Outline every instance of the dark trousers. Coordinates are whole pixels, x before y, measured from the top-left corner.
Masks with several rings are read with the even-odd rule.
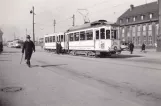
[[[25,55],[25,60],[27,60],[26,64],[27,63],[30,67],[30,61],[32,54],[31,52],[26,52]]]
[[[133,54],[133,50],[130,50],[130,53]]]

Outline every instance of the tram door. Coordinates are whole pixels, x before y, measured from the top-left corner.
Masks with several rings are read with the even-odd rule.
[[[95,32],[95,50],[103,51],[107,49],[105,45],[107,44],[105,43],[107,43],[105,38],[106,38],[105,32],[105,28],[99,28],[101,29],[96,29]]]
[[[101,30],[97,29],[95,31],[95,36],[94,40],[95,50],[99,50],[100,48],[100,31]]]

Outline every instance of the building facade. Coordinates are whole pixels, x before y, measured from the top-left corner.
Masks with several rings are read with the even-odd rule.
[[[120,26],[119,30],[120,34],[119,33],[121,41],[128,43],[132,41],[134,43],[135,47],[139,47],[144,43],[145,43],[147,47],[151,48],[155,47],[157,40],[158,33],[159,27],[159,16],[158,12],[159,12],[158,6],[158,2],[154,2],[150,3],[134,7],[134,5],[130,5],[130,8],[118,18],[117,22]]]

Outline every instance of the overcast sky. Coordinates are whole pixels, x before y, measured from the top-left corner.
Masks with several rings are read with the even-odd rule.
[[[80,25],[83,24],[83,18],[77,11],[77,9],[88,9],[89,13],[88,17],[90,21],[94,21],[100,19],[106,19],[104,20],[115,22],[119,16],[129,8],[130,4],[134,4],[134,6],[145,4],[146,2],[152,2],[157,0],[1,0],[0,1],[0,27],[4,33],[3,38],[4,38],[8,40],[12,40],[13,38],[14,32],[17,37],[21,38],[25,38],[26,30],[27,27],[28,31],[28,35],[29,33],[32,37],[32,16],[30,13],[31,8],[32,10],[32,6],[34,6],[36,15],[35,18],[35,34],[36,38],[41,37],[45,34],[48,34],[53,33],[53,19],[56,19],[56,32],[64,31],[70,27],[72,26],[72,15],[75,14],[76,18],[76,25]],[[81,11],[85,14],[88,13],[85,11]]]

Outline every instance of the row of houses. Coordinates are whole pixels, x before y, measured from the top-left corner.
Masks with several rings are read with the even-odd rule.
[[[158,2],[152,2],[150,3],[138,6],[130,5],[130,8],[121,15],[117,20],[117,24],[121,25],[120,26],[119,31],[120,39],[128,43],[128,42],[132,41],[136,47],[140,47],[144,42],[149,48],[154,47],[157,42],[158,33],[159,27],[159,7]]]

